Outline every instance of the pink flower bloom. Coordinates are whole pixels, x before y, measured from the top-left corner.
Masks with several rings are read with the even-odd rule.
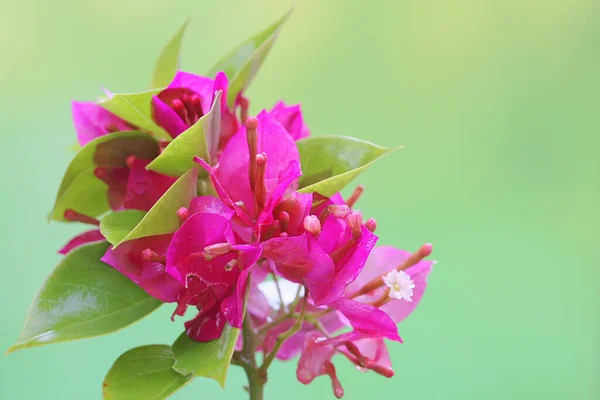
[[[82,245],[86,244],[105,240],[104,236],[101,233],[99,229],[94,229],[83,233],[76,236],[67,243],[64,247],[59,250],[59,254],[65,255],[76,248]]]
[[[428,245],[424,245],[420,250],[413,254],[390,246],[383,246],[375,248],[368,260],[361,274],[347,287],[347,295],[352,296],[362,292],[372,282],[376,282],[396,267],[406,265],[411,265],[403,270],[410,278],[415,286],[412,292],[412,297],[410,301],[403,299],[392,298],[378,307],[390,316],[395,323],[399,323],[412,313],[419,303],[426,289],[428,276],[432,269],[434,261],[425,260],[421,257],[423,249],[430,254],[431,249],[427,250]],[[387,289],[386,285],[380,285],[354,299],[362,303],[373,303],[385,298]]]
[[[347,285],[353,281],[360,273],[371,250],[377,241],[377,237],[362,225],[362,217],[353,213],[349,213],[343,218],[339,218],[334,215],[324,216],[321,212],[321,219],[325,218],[324,224],[316,231],[320,223],[318,218],[314,215],[306,216],[304,220],[310,222],[303,225],[304,229],[309,228],[311,231],[298,236],[286,236],[272,238],[263,243],[264,256],[274,261],[278,272],[287,279],[291,281],[305,284],[309,291],[312,299],[316,305],[330,304],[343,296]],[[316,208],[313,212],[318,212],[321,208]]]
[[[126,122],[95,103],[91,102],[74,102],[72,104],[72,111],[73,121],[78,139],[80,145],[84,145],[96,138],[113,132],[122,131],[128,131],[136,129]]]
[[[164,302],[175,302],[184,288],[182,284],[167,273],[165,267],[165,256],[170,242],[173,235],[168,234],[141,238],[122,243],[116,249],[110,248],[100,260],[112,266],[141,287],[150,295]]]
[[[434,262],[422,259],[431,253],[431,245],[425,245],[413,254],[390,247],[377,248],[372,252],[360,274],[346,287],[344,296],[329,304],[329,309],[317,308],[309,304],[306,307],[306,314],[311,317],[307,321],[314,321],[316,314],[319,324],[314,326],[312,322],[305,322],[300,330],[292,336],[280,350],[277,358],[288,359],[297,354],[302,346],[302,353],[298,365],[297,376],[302,383],[309,383],[318,375],[328,375],[332,380],[334,392],[339,398],[343,393],[332,363],[332,357],[336,354],[343,354],[361,370],[371,370],[389,378],[394,374],[384,339],[400,341],[396,324],[405,318],[415,309],[425,290],[427,276]],[[394,292],[397,281],[383,279],[399,270],[410,277],[411,295],[397,298]],[[289,328],[294,321],[290,321],[277,326],[265,335],[263,351],[268,352],[273,347],[276,337]],[[335,335],[344,325],[351,326],[354,330]],[[408,284],[408,281],[399,281],[400,284]],[[338,216],[344,216],[346,212],[340,212]]]
[[[174,138],[191,126],[211,109],[214,99],[215,93],[220,90],[223,92],[221,98],[221,135],[219,148],[223,148],[228,140],[238,129],[238,123],[234,110],[230,110],[227,106],[227,100],[228,80],[224,73],[218,73],[214,80],[204,77],[180,71],[176,75],[168,87],[152,98],[152,107],[153,117],[157,124],[164,128]]]
[[[344,392],[340,382],[337,377],[335,368],[332,361],[333,356],[337,354],[343,354],[361,370],[365,371],[370,369],[386,377],[391,377],[394,373],[391,366],[391,362],[387,348],[382,339],[364,339],[349,343],[344,347],[336,347],[328,341],[324,335],[315,331],[305,334],[302,352],[297,369],[297,378],[302,383],[309,384],[316,376],[327,375],[331,378],[334,395],[338,398],[343,397]]]
[[[194,319],[186,323],[186,331],[191,338],[200,341],[207,341],[219,338],[226,321],[235,327],[241,327],[242,322],[243,302],[248,274],[260,255],[260,248],[248,245],[236,245],[230,221],[221,213],[203,212],[192,214],[174,235],[167,253],[167,272],[185,286],[185,290],[177,300],[178,304],[175,314],[183,316],[189,304],[197,306],[199,313]],[[198,200],[204,204],[209,202],[205,200]],[[215,207],[214,202],[210,207]]]
[[[95,176],[107,184],[108,188],[108,198],[109,204],[113,210],[130,209],[138,209],[144,211],[148,211],[177,179],[168,176],[144,169],[151,161],[139,159],[134,156],[130,156],[127,160],[127,166],[123,167],[108,168],[100,167],[94,171]]]
[[[242,202],[245,210],[250,217],[257,217],[259,213],[270,214],[276,204],[280,201],[289,186],[292,191],[296,186],[295,180],[300,176],[299,155],[296,145],[282,126],[264,110],[256,118],[256,124],[248,131],[245,126],[235,135],[231,138],[220,157],[218,166],[214,169],[214,175],[233,202]]]
[[[298,178],[301,174],[298,151],[295,143],[285,129],[264,110],[255,118],[249,118],[248,128],[244,127],[228,142],[219,159],[219,164],[213,169],[203,160],[196,158],[197,162],[210,173],[213,184],[221,200],[236,212],[236,221],[241,223],[242,230],[236,229],[236,233],[240,234],[247,241],[251,241],[259,235],[261,226],[270,224],[274,221],[273,211],[281,201],[286,193],[292,192],[296,187]],[[246,227],[250,231],[243,232]]]
[[[146,168],[150,161],[133,158],[128,162],[129,172],[123,206],[124,209],[136,209],[144,211],[149,211],[152,206],[157,202],[176,180],[176,178],[171,177],[148,170]]]
[[[287,106],[284,101],[279,101],[270,112],[271,116],[281,124],[288,132],[294,140],[298,140],[310,136],[310,132],[307,126],[304,122],[300,107],[300,105]]]
[[[334,395],[338,398],[342,398],[344,394],[343,388],[337,377],[335,368],[331,360],[336,351],[334,345],[324,345],[320,343],[326,339],[324,335],[318,332],[314,331],[306,334],[302,354],[298,363],[297,373],[297,377],[300,382],[307,384],[311,382],[316,377],[322,375],[327,375],[331,378]]]

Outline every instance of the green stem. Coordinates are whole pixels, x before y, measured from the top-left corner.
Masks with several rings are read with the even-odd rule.
[[[296,299],[293,303],[293,308],[288,312],[282,315],[270,324],[257,332],[254,331],[247,310],[244,318],[242,330],[243,338],[243,347],[241,351],[235,351],[231,363],[240,366],[245,370],[248,380],[248,391],[250,396],[250,400],[263,400],[264,394],[264,386],[267,380],[267,370],[275,358],[283,343],[301,328],[305,318],[306,305],[307,301],[307,292],[305,292],[305,296],[300,300],[300,289],[297,294]],[[257,341],[267,330],[291,318],[297,318],[296,323],[289,329],[276,338],[276,342],[271,352],[265,355],[262,365],[258,367],[255,357]],[[299,301],[303,301],[302,302],[300,313],[293,313]]]
[[[305,312],[308,292],[307,291],[302,301],[302,304],[299,316],[294,325],[289,329],[280,335],[276,338],[276,342],[272,350],[266,355],[262,365],[259,369],[259,374],[266,377],[266,372],[268,368],[273,361],[276,355],[285,341],[301,329],[304,321]]]
[[[249,316],[246,314],[243,324],[243,348],[241,352],[237,354],[237,363],[243,367],[247,375],[249,386],[248,384],[248,389],[250,396],[250,400],[263,400],[263,390],[265,381],[260,375],[257,367],[255,355],[256,344],[256,340],[254,332],[252,328]]]

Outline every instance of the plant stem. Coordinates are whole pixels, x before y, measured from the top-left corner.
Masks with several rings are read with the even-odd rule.
[[[305,292],[305,296],[300,300],[300,288],[293,303],[294,308],[282,315],[270,324],[269,329],[291,318],[297,318],[295,324],[289,329],[276,338],[276,342],[273,348],[265,357],[261,366],[257,365],[255,353],[256,351],[257,341],[264,332],[264,330],[254,331],[249,315],[246,310],[244,318],[242,330],[243,340],[243,347],[241,351],[235,351],[231,363],[243,367],[246,373],[248,380],[248,391],[250,396],[250,400],[263,400],[264,394],[264,386],[267,380],[267,370],[275,358],[284,341],[300,330],[304,321],[308,292]],[[299,301],[302,301],[300,313],[293,313]]]
[[[307,291],[302,301],[301,310],[298,318],[293,326],[285,332],[281,334],[276,338],[276,342],[272,350],[266,355],[262,365],[259,369],[260,375],[266,376],[266,372],[268,368],[274,359],[277,353],[280,349],[284,342],[294,334],[300,330],[303,324],[304,320],[308,292]]]
[[[238,357],[238,365],[241,365],[244,369],[247,375],[249,386],[248,384],[248,389],[250,396],[250,400],[263,400],[263,390],[265,381],[261,376],[257,367],[255,355],[256,344],[255,340],[256,340],[254,332],[252,328],[249,316],[246,314],[243,324],[243,348],[241,353],[236,354]]]

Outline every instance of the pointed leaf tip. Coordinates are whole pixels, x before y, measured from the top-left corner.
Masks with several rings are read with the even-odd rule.
[[[402,147],[390,148],[384,148],[365,141],[353,138],[340,136],[322,136],[303,139],[297,142],[301,158],[303,173],[299,183],[299,191],[305,193],[316,192],[324,196],[330,196],[338,192],[376,161]]]
[[[216,64],[209,72],[207,76],[215,76],[216,72],[224,71],[230,81],[227,103],[229,107],[233,106],[239,93],[247,89],[253,80],[262,64],[269,53],[279,33],[282,26],[287,20],[293,11],[293,7],[282,17],[266,29],[243,42],[230,53]]]
[[[192,159],[196,156],[209,161],[209,164],[215,156],[219,142],[221,114],[221,100],[222,91],[218,91],[215,96],[211,109],[194,124],[175,138],[146,168],[156,172],[171,176],[181,176],[191,168],[197,166]],[[203,170],[200,174],[204,174]]]
[[[100,261],[109,246],[106,241],[79,247],[65,256],[44,283],[32,303],[23,329],[16,343],[8,350],[7,354],[21,349],[103,335],[122,329],[149,314],[162,304],[159,300],[149,296],[145,291],[112,267]]]
[[[185,32],[190,21],[189,17],[161,51],[154,70],[151,84],[151,88],[163,88],[169,85],[178,70],[180,57],[181,43]]]

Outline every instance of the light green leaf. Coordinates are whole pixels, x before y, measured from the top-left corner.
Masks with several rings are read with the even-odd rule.
[[[109,246],[106,241],[79,247],[68,254],[48,277],[31,305],[24,327],[18,340],[7,352],[54,343],[103,335],[119,330],[146,316],[161,305],[160,301],[148,295],[145,291],[112,267],[100,261]]]
[[[221,110],[220,105],[221,91],[217,91],[216,98],[210,111],[202,117],[193,125],[170,142],[163,152],[150,163],[146,168],[153,171],[172,176],[180,176],[191,168],[198,164],[193,162],[194,155],[206,160],[210,160],[209,154],[215,154],[217,149],[219,139]],[[210,153],[207,149],[211,149]]]
[[[193,380],[193,376],[184,376],[173,370],[174,359],[170,345],[148,345],[129,350],[120,356],[115,362],[107,374],[103,383],[103,399],[108,400],[160,400],[165,399]]]
[[[111,242],[115,248],[122,243],[131,240],[144,237],[172,233],[179,229],[180,223],[176,213],[181,207],[188,207],[191,199],[197,196],[198,178],[197,168],[193,168],[180,177],[154,205],[145,215],[137,225],[125,236],[120,241]],[[116,236],[122,236],[123,232],[123,226],[115,227],[109,226],[110,220],[104,223],[104,230],[112,230],[121,232]]]
[[[316,192],[324,196],[330,196],[341,190],[357,176],[377,160],[399,148],[383,148],[362,140],[340,136],[323,136],[303,139],[297,142],[300,154],[303,173],[299,183],[299,192],[309,193]]]
[[[155,89],[149,91],[134,93],[113,94],[111,98],[98,102],[100,106],[133,125],[156,136],[158,139],[171,140],[171,136],[162,128],[155,123],[152,118],[152,110],[151,101],[153,96],[159,93],[163,89]]]
[[[159,154],[159,146],[155,139],[143,132],[132,131],[130,132],[117,132],[102,136],[91,141],[81,148],[69,165],[61,183],[50,218],[59,221],[64,221],[64,210],[71,208],[81,213],[94,217],[98,216],[109,209],[106,197],[107,187],[104,183],[95,177],[93,173],[96,167],[113,168],[126,166],[126,158],[132,154],[141,159],[152,159]]]
[[[139,224],[146,214],[146,212],[133,209],[128,210],[117,211],[109,214],[102,218],[100,225],[100,229],[103,236],[112,244],[122,242],[125,237]]]
[[[230,108],[233,106],[238,93],[244,90],[249,86],[272,47],[278,35],[283,24],[291,13],[291,9],[287,14],[266,29],[241,44],[211,69],[208,76],[213,76],[218,72],[223,70],[229,79],[229,89],[227,102]]]
[[[240,333],[240,329],[234,328],[227,323],[220,338],[209,342],[198,342],[189,338],[185,332],[179,336],[172,347],[173,353],[176,359],[173,369],[183,375],[191,375],[210,378],[216,380],[223,388],[225,385],[226,376],[231,360],[237,339]]]
[[[169,85],[176,73],[178,69],[181,42],[185,31],[189,23],[189,19],[184,22],[182,26],[162,50],[154,70],[151,85],[152,88],[163,88]]]
[[[57,196],[55,205],[48,219],[59,221],[65,221],[64,214],[67,209],[72,209],[78,212],[92,217],[96,217],[109,210],[106,184],[94,176],[94,168],[88,168],[75,177],[75,178],[59,197]]]

